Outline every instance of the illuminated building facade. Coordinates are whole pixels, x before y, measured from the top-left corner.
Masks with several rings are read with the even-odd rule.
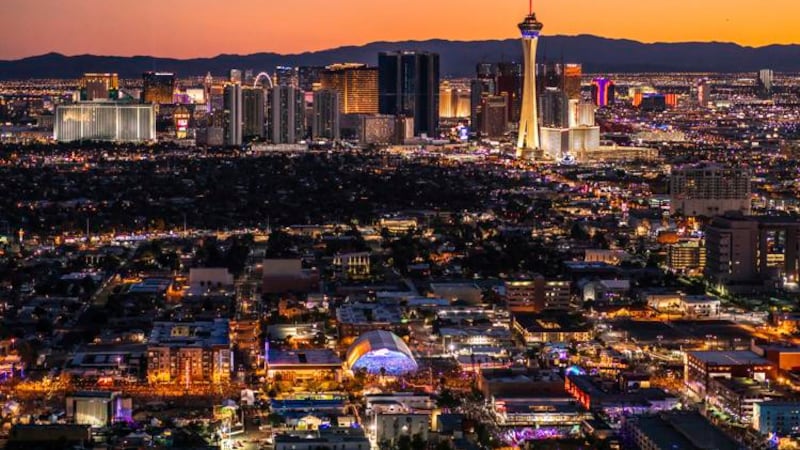
[[[173,114],[173,118],[175,131],[177,139],[183,139],[187,138],[191,118],[191,114],[187,108],[183,106],[179,106]]]
[[[143,103],[150,104],[171,104],[174,102],[175,82],[175,76],[173,73],[157,72],[147,72],[143,74],[143,88],[142,97]]]
[[[277,66],[275,70],[275,84],[279,86],[288,86],[296,88],[300,87],[299,86],[299,75],[297,67],[283,66]]]
[[[510,312],[540,312],[546,310],[568,310],[572,308],[571,301],[572,300],[570,281],[548,280],[540,276],[533,279],[509,281],[505,281],[505,295],[508,308]]]
[[[704,107],[708,107],[710,98],[710,85],[707,79],[703,79],[698,82],[697,89],[697,99],[699,106]]]
[[[56,115],[54,127],[54,139],[60,142],[87,141],[137,142],[156,141],[155,118],[155,111],[153,106],[109,103],[79,103],[71,105],[59,105],[56,109]]]
[[[774,370],[773,364],[750,350],[743,350],[739,351],[699,351],[685,352],[684,381],[688,388],[701,397],[705,397],[711,380],[717,377],[745,377],[764,382],[768,373]]]
[[[148,340],[147,357],[148,379],[151,383],[164,382],[174,382],[184,384],[203,382],[219,383],[230,379],[234,361],[230,343],[228,319],[216,319],[212,322],[156,322]]]
[[[544,24],[537,20],[535,13],[532,10],[519,26],[522,36],[524,62],[522,104],[519,122],[519,131],[517,143],[517,158],[527,158],[531,156],[530,152],[540,149],[539,123],[537,107],[536,76],[536,56],[539,37]]]
[[[378,114],[378,69],[361,64],[347,63],[349,64],[337,64],[328,66],[318,75],[321,89],[335,90],[339,95],[340,113],[345,114]]]
[[[88,425],[97,428],[108,426],[115,423],[132,421],[132,398],[124,398],[120,392],[79,392],[66,397],[66,417],[79,425]]]
[[[383,373],[393,376],[397,376],[417,371],[418,365],[405,342],[393,333],[382,330],[376,330],[361,335],[351,346],[348,350],[346,358],[347,367],[351,370],[355,371],[363,369],[368,373],[376,375]]]
[[[677,273],[683,273],[699,275],[703,273],[706,265],[706,253],[704,240],[699,239],[688,239],[669,245],[667,251],[667,265],[670,270]]]
[[[365,115],[361,117],[359,141],[363,144],[387,144],[394,143],[396,135],[397,117],[390,115]]]
[[[117,73],[87,73],[80,79],[80,101],[114,100],[118,98],[119,82]]]
[[[615,86],[613,82],[607,78],[595,78],[592,82],[592,96],[594,104],[599,107],[604,107],[614,103],[615,99]]]
[[[413,117],[414,121],[414,134],[418,136],[424,134],[434,137],[439,127],[439,55],[435,53],[403,51],[401,52],[379,52],[378,84],[379,96],[379,113],[387,115]]]
[[[715,164],[698,164],[675,168],[672,172],[670,182],[670,213],[688,216],[702,216],[711,217],[730,211],[737,211],[746,215],[751,213],[751,195],[752,191],[750,170],[742,168],[725,167]]]

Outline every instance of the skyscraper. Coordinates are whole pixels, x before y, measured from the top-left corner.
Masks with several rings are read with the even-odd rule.
[[[374,114],[378,112],[378,68],[369,67],[364,64],[350,63],[328,65],[319,75],[320,84],[321,88],[335,90],[339,95],[340,114]]]
[[[607,78],[601,78],[595,78],[592,82],[592,94],[593,102],[599,107],[604,107],[614,103],[615,99],[615,87],[613,82]]]
[[[321,74],[325,69],[325,67],[319,66],[300,66],[298,69],[298,82],[300,89],[307,93],[314,89],[314,85],[320,83]]]
[[[295,144],[304,138],[305,132],[305,103],[303,93],[297,88],[290,86],[282,86],[278,85],[273,88],[270,94],[270,116],[269,120],[270,132],[270,136],[273,143],[278,144]]]
[[[118,94],[119,84],[118,75],[115,73],[87,73],[80,79],[80,96],[82,101],[90,101],[116,99]]]
[[[230,83],[225,86],[223,95],[224,109],[224,119],[225,145],[232,146],[242,146],[243,115],[242,100],[242,88],[240,84],[236,83]]]
[[[773,84],[774,74],[773,70],[769,69],[761,69],[758,74],[757,83],[760,96],[764,97],[768,97],[772,95],[773,91]]]
[[[505,94],[500,96],[484,96],[481,101],[480,114],[481,118],[479,128],[481,137],[497,138],[503,136],[506,130],[508,124],[507,117],[507,112],[508,106]]]
[[[709,101],[710,91],[710,87],[708,79],[702,79],[698,81],[697,88],[697,98],[698,104],[702,107],[708,107]]]
[[[379,96],[379,113],[388,115],[414,117],[414,135],[426,134],[433,137],[438,129],[439,115],[439,55],[435,53],[404,51],[400,52],[379,52],[378,84]]]
[[[335,90],[323,90],[314,91],[313,98],[312,135],[312,139],[319,139],[340,140],[340,118],[339,95]]]
[[[496,80],[495,82],[497,95],[505,95],[509,104],[507,109],[508,121],[514,123],[519,122],[521,112],[523,80],[523,66],[515,62],[502,62],[496,64]]]
[[[582,64],[569,63],[564,65],[564,85],[563,89],[569,100],[579,100],[581,96]]]
[[[230,69],[229,72],[229,81],[232,83],[236,83],[241,84],[243,80],[242,73],[243,72],[239,69]]]
[[[243,128],[242,135],[245,137],[257,137],[261,138],[265,137],[265,121],[266,101],[265,90],[259,87],[251,87],[247,86],[242,88],[243,116]]]
[[[569,126],[568,103],[568,99],[564,91],[557,88],[547,88],[539,94],[539,110],[541,118],[541,126],[555,128],[566,128]]]
[[[299,87],[299,76],[297,67],[283,66],[277,66],[275,70],[275,74],[276,84],[282,86],[290,86],[295,88]]]
[[[172,73],[158,72],[147,72],[143,74],[143,91],[142,95],[143,103],[152,104],[171,104],[175,101],[173,99],[175,88],[175,75]]]
[[[526,157],[526,151],[536,150],[540,148],[538,121],[536,83],[536,56],[538,41],[543,24],[537,20],[535,13],[531,9],[528,16],[518,25],[522,35],[524,62],[522,102],[519,123],[519,132],[517,144],[517,157]]]

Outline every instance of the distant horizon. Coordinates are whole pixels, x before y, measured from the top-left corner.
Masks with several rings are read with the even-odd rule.
[[[283,52],[268,50],[255,51],[246,53],[238,53],[226,52],[214,54],[180,57],[176,56],[152,54],[113,54],[91,53],[67,53],[55,50],[9,59],[0,59],[0,61],[11,62],[18,61],[50,55],[60,55],[66,57],[79,57],[84,56],[118,58],[148,58],[171,59],[182,61],[186,60],[211,59],[223,56],[241,57],[262,54],[272,54],[282,56],[294,56],[322,52],[344,48],[353,47],[357,48],[374,44],[387,43],[428,42],[432,41],[461,42],[465,43],[474,42],[504,41],[518,39],[513,36],[504,38],[470,39],[431,38],[425,39],[387,40],[378,40],[366,42],[359,44],[347,44],[324,48],[292,52]],[[769,47],[783,47],[800,46],[800,42],[794,43],[777,43],[761,45],[747,45],[731,41],[647,41],[629,38],[607,37],[589,33],[581,33],[577,34],[561,34],[542,37],[590,37],[615,41],[629,41],[647,45],[676,44],[710,44],[733,45],[745,48],[759,49]]]
[[[489,3],[485,0],[406,0],[397,8],[386,8],[386,0],[307,0],[303,2],[266,2],[262,0],[229,0],[223,3],[212,0],[139,0],[134,8],[116,9],[103,0],[3,0],[4,25],[0,30],[0,60],[15,60],[52,52],[68,55],[111,55],[127,57],[141,55],[181,59],[208,57],[221,54],[243,55],[264,52],[295,54],[374,42],[386,42],[440,38],[454,41],[501,40],[518,37],[517,23],[528,13],[528,1],[510,0]],[[748,47],[799,44],[795,17],[800,16],[800,3],[795,0],[772,0],[767,7],[720,0],[652,0],[644,3],[627,0],[573,0],[567,3],[550,0],[535,0],[533,9],[544,24],[543,35],[576,35],[587,34],[647,43],[728,42]]]

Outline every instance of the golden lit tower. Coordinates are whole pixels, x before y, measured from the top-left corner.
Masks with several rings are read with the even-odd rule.
[[[522,100],[517,147],[517,157],[529,157],[531,151],[540,149],[540,140],[538,122],[536,82],[536,56],[538,41],[543,24],[538,21],[532,7],[532,0],[529,0],[529,14],[519,25],[522,36],[524,59],[523,88]]]

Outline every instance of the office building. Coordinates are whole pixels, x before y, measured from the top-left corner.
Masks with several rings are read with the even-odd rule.
[[[354,64],[338,64],[327,66],[320,74],[320,88],[334,90],[339,94],[340,110],[341,114],[374,114],[378,112],[378,69],[361,64]]]
[[[340,140],[340,104],[338,91],[333,90],[323,89],[313,92],[312,135],[312,139],[317,139]]]
[[[175,80],[175,75],[172,73],[160,72],[147,72],[143,74],[143,86],[142,97],[143,103],[150,104],[171,104],[174,102]]]
[[[531,152],[540,149],[539,121],[537,107],[536,70],[536,58],[538,42],[543,24],[537,20],[535,13],[531,10],[524,20],[518,25],[522,35],[524,62],[523,85],[522,102],[519,123],[519,130],[517,144],[517,158],[528,158],[532,156]]]
[[[246,138],[264,138],[266,135],[266,121],[265,117],[266,111],[266,101],[267,91],[259,87],[249,87],[247,86],[242,88],[243,118],[243,126],[242,135]]]
[[[615,86],[613,82],[607,78],[595,78],[592,82],[592,98],[595,105],[599,107],[604,107],[614,103],[615,99]]]
[[[670,182],[670,214],[679,214],[685,216],[703,216],[710,217],[732,211],[749,214],[751,210],[751,174],[747,169],[726,167],[716,164],[703,164],[683,166],[673,169]]]
[[[92,101],[113,100],[118,98],[119,84],[118,74],[114,73],[87,73],[80,79],[80,101]]]
[[[540,312],[546,310],[568,310],[572,308],[571,301],[571,285],[569,281],[557,280],[547,280],[542,275],[529,280],[514,280],[505,282],[505,297],[508,309],[512,312]]]
[[[54,128],[54,139],[60,142],[85,141],[138,142],[152,142],[156,140],[155,119],[155,108],[151,105],[140,105],[109,103],[79,103],[70,105],[59,105],[56,109]]]
[[[749,216],[730,216],[714,217],[706,231],[706,274],[712,281],[721,285],[746,284],[770,281],[781,284],[785,282],[793,283],[798,281],[800,274],[800,252],[797,247],[800,240],[800,220],[791,217]]]
[[[434,53],[402,51],[404,52],[383,52],[379,54],[378,82],[379,92],[379,113],[385,115],[414,117],[414,135],[421,135],[436,136],[439,122],[439,55]]]
[[[162,382],[176,382],[188,385],[195,382],[218,383],[229,380],[233,366],[233,353],[230,347],[229,334],[229,323],[227,319],[215,319],[214,321],[194,322],[155,322],[149,338],[147,351],[148,379],[151,383]]]
[[[770,435],[775,434],[779,436],[795,435],[800,429],[800,401],[796,400],[773,400],[771,401],[758,402],[753,405],[753,415],[751,424],[752,428],[756,430],[763,435]]]
[[[240,84],[230,83],[225,86],[224,91],[224,118],[225,140],[225,145],[232,146],[241,146],[243,141],[242,135],[243,127],[243,102],[242,87]]]
[[[508,105],[506,96],[484,96],[481,100],[479,114],[480,120],[478,124],[481,137],[496,138],[502,137],[506,132],[508,128],[507,113]]]
[[[274,144],[294,144],[305,138],[305,102],[303,92],[296,88],[291,86],[281,86],[279,85],[274,87],[270,93],[270,115],[269,119],[270,137]]]
[[[701,239],[687,239],[669,245],[667,249],[667,265],[668,269],[676,273],[695,275],[702,274],[706,266],[706,250],[704,241]]]

